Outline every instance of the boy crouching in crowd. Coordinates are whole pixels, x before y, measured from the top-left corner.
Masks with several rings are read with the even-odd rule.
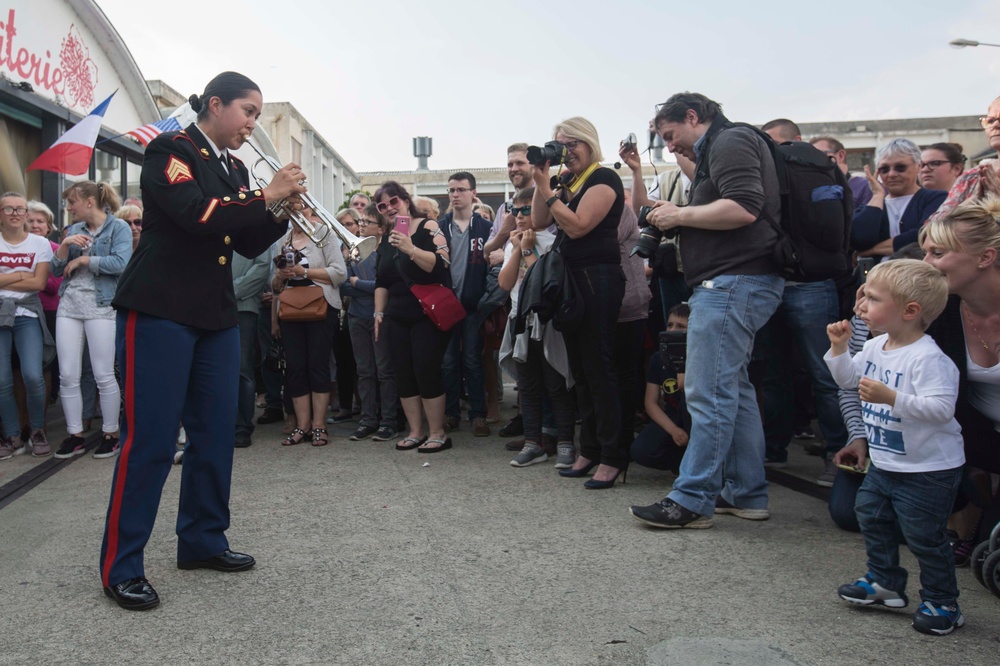
[[[963,442],[954,414],[958,383],[958,369],[923,331],[943,311],[948,297],[945,277],[936,269],[918,260],[902,259],[877,265],[869,274],[858,310],[870,329],[884,333],[867,342],[853,360],[847,352],[852,329],[846,320],[828,325],[831,348],[824,358],[836,382],[844,389],[857,387],[861,399],[872,465],[858,493],[855,507],[868,555],[868,572],[853,583],[840,586],[838,596],[851,603],[902,608],[909,604],[905,592],[908,572],[898,564],[899,532],[920,564],[921,602],[913,618],[913,628],[925,634],[946,635],[965,623],[957,602],[958,592],[953,554],[945,528],[961,478],[961,468],[965,461]]]

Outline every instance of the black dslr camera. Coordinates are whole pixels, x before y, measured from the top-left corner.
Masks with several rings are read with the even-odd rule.
[[[546,162],[553,166],[565,163],[568,155],[568,150],[565,144],[554,140],[546,143],[542,147],[536,146],[529,146],[526,157],[529,163],[537,167],[544,167]]]
[[[659,351],[664,365],[670,365],[678,372],[684,372],[686,356],[687,331],[664,331],[659,333]]]

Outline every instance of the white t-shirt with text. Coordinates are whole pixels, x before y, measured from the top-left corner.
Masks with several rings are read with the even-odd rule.
[[[958,369],[929,336],[925,335],[916,342],[901,348],[888,351],[883,348],[889,337],[884,334],[867,341],[862,350],[852,358],[846,353],[833,357],[829,349],[824,357],[835,381],[844,389],[856,388],[863,377],[878,381],[897,391],[895,406],[862,401],[863,418],[869,445],[869,455],[873,464],[881,470],[908,473],[940,471],[959,467],[965,463],[964,446],[960,427],[954,416],[959,377]]]
[[[14,272],[34,272],[39,263],[51,263],[53,256],[51,244],[45,237],[29,233],[24,240],[16,244],[10,244],[0,236],[0,274],[8,274]],[[0,298],[12,300],[19,300],[29,295],[28,292],[4,289],[0,289]],[[15,311],[15,316],[22,316],[35,317],[36,315],[24,308],[18,307]]]

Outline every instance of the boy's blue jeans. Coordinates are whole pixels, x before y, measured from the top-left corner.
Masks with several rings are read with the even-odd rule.
[[[906,591],[907,571],[899,565],[899,543],[897,526],[920,565],[921,600],[941,605],[951,605],[957,600],[958,594],[953,551],[945,530],[962,476],[962,468],[930,472],[912,473],[887,472],[872,465],[858,493],[855,509],[866,545],[869,571],[876,582],[888,589],[900,593]]]

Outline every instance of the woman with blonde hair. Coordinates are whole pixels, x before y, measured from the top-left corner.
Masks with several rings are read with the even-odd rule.
[[[441,216],[440,207],[436,200],[430,197],[417,195],[413,197],[414,205],[421,215],[428,219],[438,220]]]
[[[129,225],[132,235],[133,252],[138,245],[141,232],[142,222],[142,209],[135,205],[124,205],[115,212],[115,216],[124,221]]]
[[[119,278],[132,255],[132,235],[129,226],[113,214],[121,205],[120,198],[109,184],[79,181],[62,192],[73,223],[52,259],[52,274],[65,277],[59,291],[60,300],[57,314],[56,343],[60,364],[60,392],[68,435],[56,453],[56,458],[71,458],[84,452],[82,413],[83,403],[81,388],[82,358],[86,341],[100,398],[103,436],[93,456],[97,458],[111,458],[119,452],[120,389],[114,373],[116,330],[116,314],[111,302],[115,297]]]
[[[573,117],[555,126],[554,139],[563,145],[565,172],[554,189],[550,180],[550,162],[537,166],[533,175],[536,187],[531,206],[532,225],[537,231],[556,223],[559,230],[552,250],[560,252],[580,297],[582,312],[578,321],[563,326],[562,331],[574,380],[581,424],[580,435],[580,454],[572,468],[559,470],[564,477],[583,477],[596,467],[593,478],[584,484],[589,489],[609,489],[628,467],[628,455],[619,435],[621,424],[619,389],[612,351],[616,325],[626,287],[619,254],[618,231],[625,203],[624,186],[616,172],[600,165],[603,158],[596,128],[585,118]]]

